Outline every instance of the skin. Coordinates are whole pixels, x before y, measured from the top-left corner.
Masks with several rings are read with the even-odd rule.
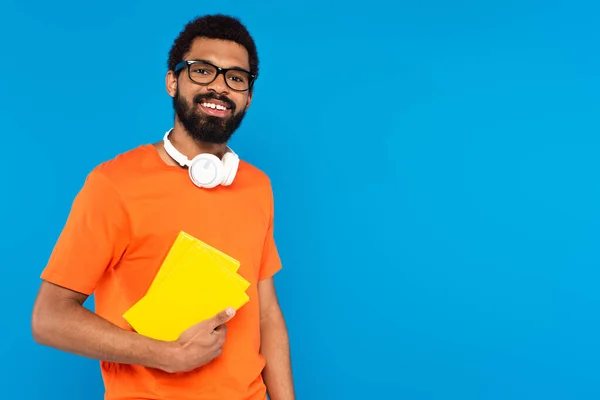
[[[170,342],[158,341],[120,328],[82,306],[89,296],[43,281],[36,298],[32,316],[32,331],[34,339],[37,343],[75,354],[95,359],[127,364],[132,364],[161,369],[167,372],[185,372],[204,365],[220,355],[226,336],[226,323],[234,316],[222,312],[209,320],[201,322],[183,332],[177,341]]]
[[[123,329],[111,323],[84,307],[87,295],[43,281],[37,295],[32,315],[32,333],[36,342],[68,352],[95,359],[143,366],[161,369],[167,372],[186,372],[205,365],[220,355],[226,338],[226,322],[233,318],[235,310],[231,309],[225,310],[208,320],[198,323],[182,333],[178,340],[171,342],[158,341]],[[260,308],[261,352],[266,361],[263,377],[272,400],[295,400],[291,368],[288,333],[278,300],[273,279],[269,278],[258,282],[258,293]],[[173,98],[178,87],[182,96],[191,104],[193,96],[200,92],[211,91],[226,97],[236,104],[236,113],[249,109],[252,99],[252,92],[236,92],[227,87],[222,74],[211,85],[198,85],[189,80],[187,73],[181,73],[178,78],[170,70],[166,77],[166,91]],[[222,67],[238,66],[249,70],[248,54],[244,47],[236,43],[227,41],[199,38],[194,41],[185,59],[202,58]],[[201,152],[209,152],[221,157],[226,152],[226,144],[209,144],[192,140],[176,117],[170,140],[176,148],[190,159]],[[162,141],[154,144],[164,162],[170,165],[178,165],[166,154]]]
[[[283,315],[278,302],[275,288],[273,278],[269,278],[258,282],[258,293],[260,304],[260,311],[261,321],[260,325],[261,335],[261,353],[266,361],[266,365],[262,375],[268,390],[271,400],[291,400],[295,398],[290,358],[288,333],[286,327]]]
[[[194,94],[212,91],[218,95],[225,96],[236,104],[236,115],[248,109],[252,101],[252,91],[239,92],[232,90],[227,86],[223,74],[219,75],[215,81],[208,85],[198,85],[190,80],[186,70],[182,70],[177,78],[171,70],[166,75],[166,90],[170,97],[174,97],[178,87],[181,94],[191,105]],[[221,40],[198,38],[193,43],[184,59],[201,59],[213,62],[217,66],[228,68],[235,66],[250,70],[247,50],[242,46],[234,42]],[[173,130],[169,137],[172,144],[189,159],[202,152],[209,153],[222,157],[226,150],[226,144],[215,144],[205,143],[193,140],[187,133],[178,118],[176,116]],[[164,149],[162,142],[156,142],[155,146],[164,161],[171,165],[177,165],[168,155]]]

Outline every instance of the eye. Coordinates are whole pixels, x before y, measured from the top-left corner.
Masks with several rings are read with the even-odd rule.
[[[248,81],[248,79],[247,74],[242,71],[231,70],[228,74],[228,79],[236,83],[244,83]]]

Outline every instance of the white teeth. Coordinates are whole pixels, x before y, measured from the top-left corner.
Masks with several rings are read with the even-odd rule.
[[[223,110],[223,111],[227,110],[227,108],[221,105],[219,105],[212,103],[202,103],[203,106],[214,109]]]

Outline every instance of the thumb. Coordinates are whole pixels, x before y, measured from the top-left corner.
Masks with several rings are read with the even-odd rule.
[[[211,319],[211,325],[212,329],[214,329],[219,326],[229,321],[235,315],[236,311],[235,309],[230,307],[222,311],[216,315]]]

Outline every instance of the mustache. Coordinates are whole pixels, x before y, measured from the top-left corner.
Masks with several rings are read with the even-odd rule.
[[[204,101],[211,100],[217,100],[221,101],[227,105],[232,111],[235,111],[235,103],[229,99],[225,96],[221,96],[216,94],[213,92],[208,92],[210,93],[203,94],[199,94],[195,96],[194,95],[193,101],[198,104]]]

